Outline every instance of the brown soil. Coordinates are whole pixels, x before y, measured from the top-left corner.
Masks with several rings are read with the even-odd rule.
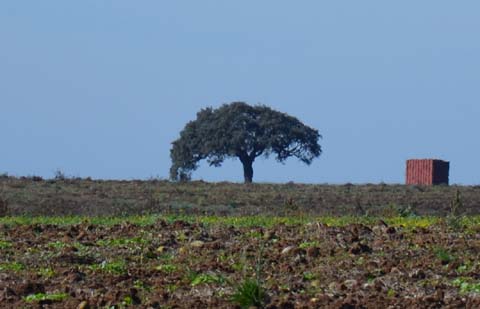
[[[147,227],[127,223],[111,226],[99,226],[86,223],[69,226],[41,225],[22,226],[5,224],[0,226],[0,308],[90,308],[133,305],[144,308],[236,308],[231,299],[238,283],[245,279],[258,277],[267,294],[264,300],[265,307],[270,308],[480,308],[480,294],[462,291],[454,282],[459,278],[478,284],[480,277],[480,236],[478,226],[461,232],[454,232],[442,224],[426,228],[389,227],[382,221],[370,226],[354,224],[343,227],[330,227],[320,223],[292,226],[280,224],[273,227],[240,228],[222,225],[205,226],[200,223],[190,223],[182,221],[168,222],[161,220]],[[66,300],[25,302],[25,297],[36,293],[67,293]]]

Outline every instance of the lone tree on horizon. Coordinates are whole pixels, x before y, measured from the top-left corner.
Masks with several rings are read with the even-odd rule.
[[[171,180],[189,180],[193,171],[198,168],[198,161],[206,159],[210,166],[220,166],[226,158],[238,157],[243,165],[245,183],[251,183],[253,179],[253,163],[257,157],[262,156],[268,157],[273,154],[278,162],[283,162],[292,155],[308,165],[321,154],[322,150],[318,142],[321,137],[317,130],[306,126],[296,118],[272,109],[264,105],[251,106],[243,102],[234,102],[229,104],[225,104],[216,109],[210,107],[200,110],[197,114],[196,120],[188,122],[180,134],[179,138],[172,143],[171,155],[172,163],[170,174]]]

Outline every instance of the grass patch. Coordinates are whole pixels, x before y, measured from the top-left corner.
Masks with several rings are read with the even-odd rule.
[[[266,292],[258,281],[258,280],[248,279],[238,285],[233,295],[231,300],[242,308],[246,308],[255,307],[262,308],[264,305],[266,296]]]

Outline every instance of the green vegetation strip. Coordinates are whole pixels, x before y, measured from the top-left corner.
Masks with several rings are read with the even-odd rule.
[[[65,226],[86,223],[86,224],[110,226],[127,222],[138,225],[143,226],[154,224],[159,220],[164,220],[171,223],[180,220],[192,223],[201,223],[207,225],[223,225],[239,227],[252,227],[256,226],[269,227],[280,224],[291,225],[313,223],[322,223],[331,226],[343,226],[354,223],[371,225],[383,219],[387,224],[394,226],[403,226],[408,228],[427,227],[443,222],[446,218],[438,217],[422,217],[418,216],[410,217],[395,217],[385,218],[361,216],[323,217],[296,216],[284,217],[258,216],[231,216],[227,217],[219,216],[192,216],[174,215],[170,216],[150,215],[148,216],[110,217],[79,217],[74,216],[64,217],[30,217],[26,216],[14,217],[0,217],[0,224],[11,225],[18,225],[47,224],[59,226]],[[468,226],[480,225],[480,216],[473,216],[471,217],[462,217],[460,220],[461,224]],[[4,248],[9,245],[3,244]]]

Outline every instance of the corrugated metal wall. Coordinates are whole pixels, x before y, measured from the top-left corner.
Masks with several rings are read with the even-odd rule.
[[[411,160],[407,160],[406,177],[406,185],[425,185],[444,184],[448,184],[449,163],[445,161],[432,159],[415,159]]]

